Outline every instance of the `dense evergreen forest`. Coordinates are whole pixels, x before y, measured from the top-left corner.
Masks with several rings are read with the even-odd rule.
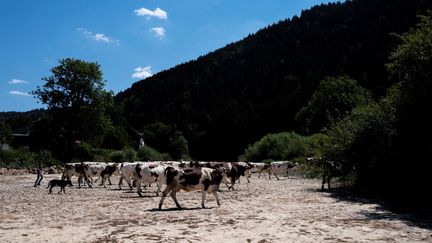
[[[395,48],[398,40],[391,34],[405,32],[418,21],[417,15],[425,13],[432,5],[431,1],[421,0],[406,1],[402,0],[357,0],[318,6],[302,12],[301,16],[281,21],[245,38],[190,62],[182,64],[136,83],[132,87],[117,95],[116,100],[124,109],[124,116],[129,124],[139,130],[149,124],[160,122],[169,125],[182,132],[188,141],[191,156],[196,159],[211,160],[235,160],[243,151],[246,145],[254,142],[268,133],[296,130],[300,132],[301,125],[294,118],[299,109],[307,103],[320,80],[328,76],[346,75],[358,81],[361,86],[368,89],[377,97],[382,96],[393,83],[385,69],[391,50]]]

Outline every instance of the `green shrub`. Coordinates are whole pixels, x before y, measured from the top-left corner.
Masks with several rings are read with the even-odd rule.
[[[163,155],[160,153],[155,149],[148,146],[143,146],[145,147],[140,148],[137,153],[138,160],[142,161],[155,160],[167,160],[167,158],[169,155],[170,154],[165,154]]]
[[[47,150],[41,150],[37,155],[37,160],[41,162],[43,167],[59,166],[61,163],[60,161],[56,159],[52,156],[51,151]]]
[[[123,156],[124,161],[135,161],[137,158],[137,153],[134,149],[130,148],[126,148],[122,150]]]
[[[86,143],[82,143],[74,148],[73,155],[73,161],[94,161],[94,154],[93,147],[90,145]]]
[[[239,159],[245,161],[284,160],[291,160],[300,157],[305,156],[310,153],[310,138],[299,135],[295,133],[284,132],[284,133],[273,134],[269,134],[265,136],[260,140],[252,145],[250,145],[245,149],[245,153],[239,157]]]
[[[36,153],[32,152],[27,148],[18,148],[20,149],[16,149],[4,151],[0,151],[0,167],[11,168],[9,169],[30,168],[34,168],[36,165],[36,161],[38,160],[38,156]]]
[[[124,156],[123,151],[113,151],[110,155],[110,159],[111,161],[119,163],[120,162],[124,162],[125,160],[124,161]]]

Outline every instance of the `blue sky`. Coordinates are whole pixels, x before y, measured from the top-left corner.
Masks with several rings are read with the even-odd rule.
[[[116,93],[130,87],[133,83],[153,74],[190,60],[222,47],[231,42],[240,40],[249,34],[278,21],[300,14],[302,9],[307,9],[317,4],[329,2],[320,0],[121,0],[45,0],[41,1],[21,0],[0,0],[0,111],[24,111],[44,107],[27,93],[44,84],[41,78],[52,75],[49,70],[58,64],[60,59],[70,57],[99,63],[104,74],[104,78],[107,82],[106,89]]]

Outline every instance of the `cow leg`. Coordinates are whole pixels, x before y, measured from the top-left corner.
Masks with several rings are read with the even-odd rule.
[[[132,188],[134,187],[137,187],[137,180],[139,179],[134,178],[132,181],[132,185],[130,189],[132,192]]]
[[[101,181],[99,185],[100,186],[104,186],[105,188],[105,182],[106,178],[105,180],[106,177],[101,175],[94,181],[97,182],[100,178],[101,180]]]
[[[271,180],[271,171],[268,172],[269,176],[269,180]]]
[[[142,197],[141,188],[141,180],[136,180],[135,185],[136,183],[137,191],[138,195],[141,197]]]
[[[235,190],[234,187],[236,179],[235,177],[231,177],[231,186],[227,188],[229,189],[232,189],[234,191]]]
[[[103,185],[104,188],[106,188],[106,178],[104,177],[102,177],[101,184],[99,185]]]
[[[87,185],[91,188],[92,188],[93,182],[93,177],[91,176],[89,177],[85,176],[86,178]]]
[[[133,185],[130,180],[129,178],[125,178],[126,181],[130,189],[131,192],[133,188]]]
[[[157,184],[157,189],[156,196],[158,196],[161,191],[162,184],[163,183],[158,181]]]
[[[121,187],[123,179],[126,180],[127,183],[130,189],[131,192],[132,190],[132,186],[130,180],[130,178],[123,176],[122,176],[119,182],[119,187],[121,191]]]
[[[71,177],[69,176],[65,176],[65,178],[62,178],[62,180],[65,179],[70,182],[71,186],[74,186],[72,184]]]
[[[218,206],[220,206],[220,201],[217,191],[213,191],[212,193],[214,196],[216,200]]]
[[[121,187],[123,179],[123,175],[121,175],[119,181],[118,185],[120,190],[123,189]]]
[[[170,191],[166,190],[168,189],[168,187],[162,192],[162,196],[160,201],[159,202],[159,210],[163,209],[162,208],[163,201],[168,193]]]
[[[52,187],[53,189],[52,185],[49,190],[49,194],[53,193],[52,192]]]
[[[206,191],[203,190],[202,193],[202,203],[201,204],[202,208],[205,208],[205,203],[206,195]]]
[[[81,181],[82,179],[81,174],[78,178],[78,188],[81,188]]]
[[[224,182],[227,188],[229,188],[227,176],[224,176],[223,178],[223,182]]]
[[[110,186],[111,184],[112,186],[112,183],[110,179],[110,176],[107,177],[109,178],[107,178]]]
[[[89,179],[88,181],[87,179],[87,184],[89,188],[92,188],[93,183],[90,183]]]
[[[321,191],[322,190],[324,190],[324,186],[326,181],[326,174],[323,174],[322,183]]]
[[[276,180],[280,180],[278,177],[276,173],[274,173],[274,176],[278,179]]]
[[[180,205],[177,200],[176,196],[176,192],[175,190],[171,190],[171,193],[170,194],[176,205],[178,209],[182,209]]]
[[[167,194],[170,192],[171,189],[168,185],[162,193],[161,199],[159,205],[159,210],[161,210],[163,202]]]
[[[327,177],[328,190],[330,190],[330,185],[331,177],[329,174]]]

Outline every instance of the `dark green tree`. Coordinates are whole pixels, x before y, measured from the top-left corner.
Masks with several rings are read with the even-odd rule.
[[[406,175],[411,175],[408,183],[402,185],[406,191],[412,192],[413,187],[428,190],[429,180],[429,173],[432,168],[430,161],[430,156],[432,153],[432,119],[429,114],[432,106],[432,13],[429,12],[428,16],[424,16],[420,17],[420,23],[405,34],[400,35],[401,43],[393,52],[390,57],[390,63],[388,67],[392,75],[400,82],[399,87],[399,99],[396,103],[397,118],[396,125],[397,135],[396,142],[396,149],[399,153],[398,159],[394,161],[394,166],[398,168],[398,173]]]
[[[373,192],[397,197],[401,199],[430,206],[430,200],[424,192],[430,189],[429,175],[432,168],[429,157],[432,152],[432,129],[430,125],[432,120],[427,114],[432,104],[432,17],[427,17],[421,17],[421,22],[414,28],[405,34],[400,35],[401,43],[392,53],[388,67],[392,76],[397,83],[387,90],[387,94],[378,103],[357,107],[341,120],[331,125],[327,132],[330,142],[322,155],[328,159],[337,161],[344,170],[345,176],[352,174],[356,188],[365,192]]]
[[[51,118],[51,130],[54,144],[61,147],[61,152],[70,151],[70,147],[77,141],[85,141],[93,143],[100,142],[104,134],[111,129],[111,123],[109,118],[106,113],[106,109],[113,104],[112,93],[104,90],[105,83],[99,64],[70,58],[60,60],[60,65],[51,69],[52,75],[44,78],[45,84],[36,88],[32,93],[42,103],[48,106],[48,114]]]
[[[6,123],[2,122],[0,122],[0,144],[5,144],[10,143],[12,136],[12,131],[10,125]]]
[[[370,92],[363,88],[354,80],[346,76],[342,76],[340,77],[329,77],[322,80],[306,106],[300,109],[296,116],[296,120],[304,124],[304,128],[307,133],[315,133],[326,127],[332,122],[337,122],[351,112],[352,109],[358,106],[367,104],[372,101]]]
[[[147,144],[158,151],[165,153],[169,153],[173,159],[179,160],[185,158],[189,158],[189,153],[188,142],[180,131],[175,130],[173,127],[160,122],[158,122],[148,125],[143,128],[146,145]]]

